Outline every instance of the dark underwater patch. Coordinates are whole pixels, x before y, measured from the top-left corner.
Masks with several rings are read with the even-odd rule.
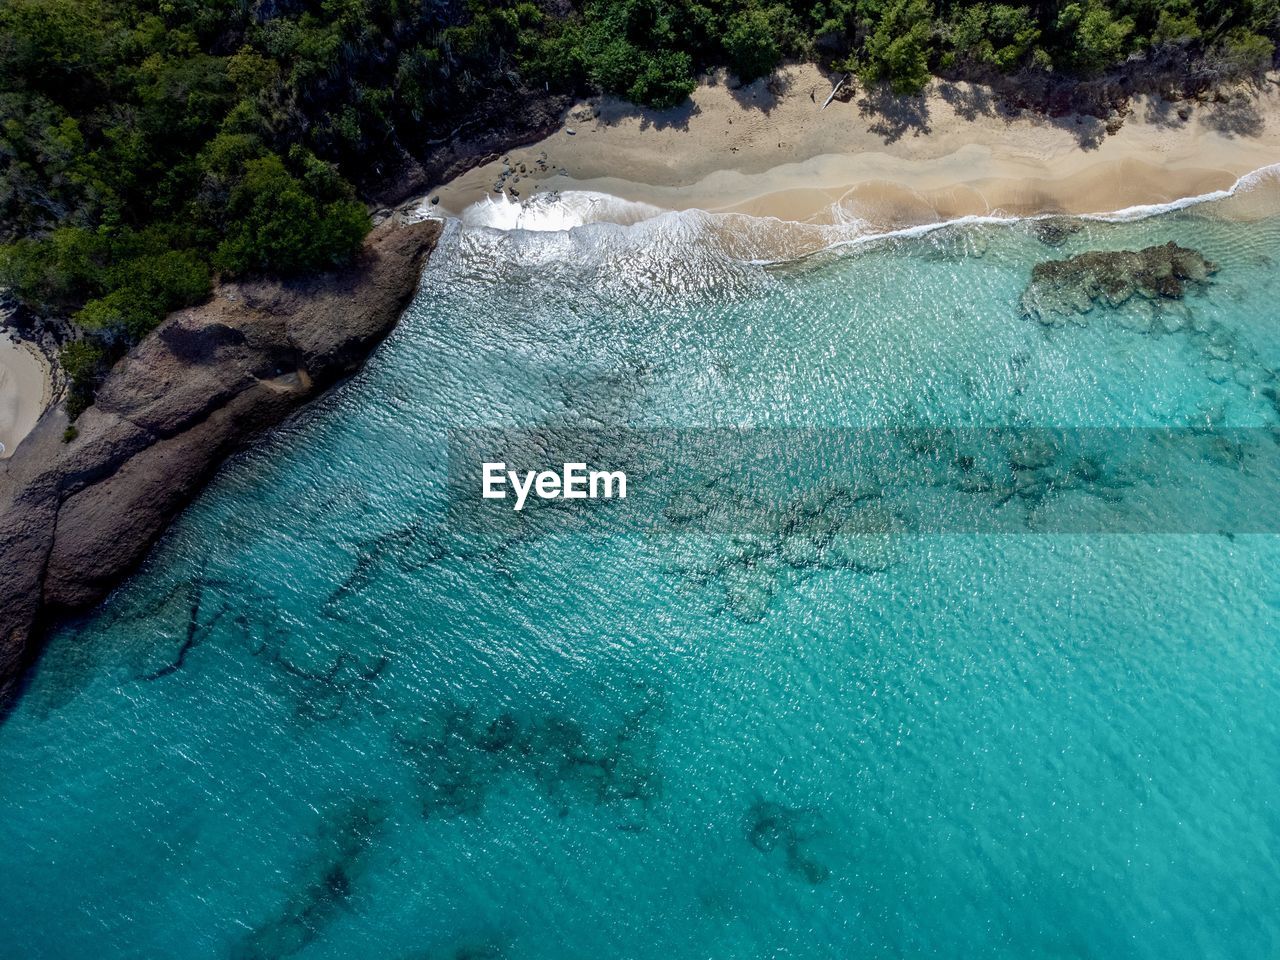
[[[722,597],[721,609],[743,623],[757,622],[765,617],[775,596],[795,571],[847,569],[867,573],[884,571],[899,558],[897,537],[902,525],[891,507],[881,502],[878,479],[855,485],[825,484],[772,501],[717,478],[696,486],[679,489],[666,501],[665,520],[680,533],[699,535],[693,551],[677,552],[669,568],[695,586],[717,588]]]
[[[230,605],[220,596],[213,612],[208,611],[206,581],[201,577],[175,587],[161,608],[161,612],[171,603],[179,607],[175,612],[180,618],[183,608],[186,613],[185,631],[182,640],[169,659],[143,671],[138,677],[143,680],[156,680],[176,672],[184,666],[190,653],[204,640],[228,611]]]
[[[831,875],[830,869],[818,858],[813,849],[815,841],[825,833],[819,813],[810,809],[790,807],[777,802],[758,800],[748,809],[744,822],[745,834],[752,847],[769,858],[778,860],[786,870],[813,885],[824,883]]]
[[[451,817],[479,815],[491,793],[512,777],[534,783],[542,797],[565,817],[575,805],[616,807],[624,825],[636,825],[661,794],[662,778],[656,762],[657,725],[663,710],[660,696],[652,695],[649,701],[623,715],[616,724],[593,728],[564,713],[526,714],[507,709],[487,713],[473,706],[451,706],[402,733],[397,739],[419,789],[424,817]]]
[[[381,835],[385,814],[381,802],[374,800],[352,803],[324,825],[315,841],[313,858],[297,878],[294,892],[288,897],[279,913],[253,929],[231,953],[234,960],[277,960],[297,954],[317,938],[339,910],[347,908],[358,882],[363,859]]]
[[[1137,250],[1089,251],[1061,260],[1042,261],[1034,266],[1021,303],[1026,314],[1049,326],[1060,325],[1073,316],[1089,312],[1096,303],[1118,308],[1136,296],[1152,301],[1161,299],[1180,300],[1190,289],[1200,289],[1207,285],[1218,266],[1193,249],[1170,242]]]

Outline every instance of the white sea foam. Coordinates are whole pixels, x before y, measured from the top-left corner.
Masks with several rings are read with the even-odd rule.
[[[1264,166],[1241,176],[1229,188],[1177,199],[1163,203],[1135,205],[1108,213],[1080,215],[1080,219],[1087,219],[1114,222],[1138,220],[1210,202],[1227,199],[1243,191],[1258,187],[1269,181],[1280,179],[1280,163]]]
[[[756,264],[782,263],[829,250],[898,238],[921,237],[945,228],[1007,224],[1051,218],[1054,214],[1019,216],[994,211],[886,230],[878,228],[838,202],[829,209],[829,223],[800,222],[740,213],[716,213],[695,209],[675,211],[598,192],[565,190],[516,201],[504,195],[489,197],[466,208],[457,220],[463,227],[503,232],[566,233],[589,227],[614,227],[655,229],[674,234],[694,232],[705,238],[709,232],[718,236],[725,251]],[[1132,222],[1225,199],[1280,178],[1280,162],[1248,172],[1227,188],[1161,203],[1136,205],[1109,212],[1073,215],[1076,219],[1104,222]],[[419,211],[429,216],[429,207]]]
[[[1240,193],[1260,186],[1267,182],[1280,179],[1280,163],[1264,166],[1243,175],[1227,188],[1159,203],[1135,205],[1110,212],[1066,215],[1071,218],[1099,222],[1133,222],[1216,201],[1226,200]],[[1025,216],[992,213],[980,215],[968,215],[941,221],[884,231],[871,232],[833,242],[828,248],[845,246],[887,239],[923,236],[944,228],[988,224],[1004,224],[1051,219],[1060,214],[1040,214]]]
[[[466,208],[459,219],[468,227],[486,227],[499,230],[524,230],[538,232],[551,232],[569,230],[591,223],[606,222],[627,225],[651,219],[665,212],[662,208],[593,191],[565,191],[532,196],[526,201],[515,201],[505,195],[491,196]]]

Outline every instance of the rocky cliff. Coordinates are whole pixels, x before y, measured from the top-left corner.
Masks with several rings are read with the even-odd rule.
[[[10,699],[23,672],[37,653],[43,629],[56,618],[94,605],[144,558],[150,547],[228,456],[360,366],[370,351],[391,330],[416,290],[422,267],[440,232],[439,222],[404,224],[390,219],[371,231],[358,262],[340,271],[292,282],[263,281],[221,285],[206,304],[173,314],[114,368],[92,407],[78,418],[75,439],[63,442],[68,419],[60,406],[51,409],[0,470],[0,711]]]

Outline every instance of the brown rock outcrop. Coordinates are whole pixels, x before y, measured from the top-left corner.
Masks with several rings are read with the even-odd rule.
[[[60,405],[50,410],[0,470],[0,710],[37,651],[43,627],[56,617],[92,606],[137,565],[173,519],[229,455],[355,370],[393,327],[416,290],[421,270],[440,233],[438,221],[408,225],[388,220],[371,232],[358,262],[341,270],[299,281],[260,281],[221,285],[207,303],[171,315],[114,368],[93,405],[78,418],[76,439],[63,443],[67,419]]]
[[[1097,302],[1116,308],[1137,295],[1149,300],[1181,299],[1189,287],[1205,286],[1218,267],[1197,251],[1170,242],[1138,250],[1090,251],[1066,259],[1041,262],[1033,267],[1030,282],[1022,297],[1022,307],[1025,314],[1048,326],[1062,325],[1067,318],[1089,312]]]

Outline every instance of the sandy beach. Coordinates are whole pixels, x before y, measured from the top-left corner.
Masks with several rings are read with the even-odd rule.
[[[16,341],[0,331],[0,460],[12,454],[18,443],[32,429],[49,402],[51,393],[48,367],[44,360],[34,348]]]
[[[1242,175],[1280,162],[1280,79],[1271,77],[1261,90],[1239,90],[1211,103],[1135,98],[1119,129],[1109,133],[1105,121],[1081,115],[1052,118],[1026,111],[1009,113],[983,87],[934,81],[922,98],[870,102],[864,90],[823,107],[831,88],[828,78],[811,64],[785,67],[772,78],[734,89],[723,75],[706,79],[685,106],[656,112],[610,97],[594,98],[571,108],[562,127],[549,137],[471,170],[412,204],[431,216],[480,211],[479,221],[497,225],[526,225],[539,214],[537,199],[571,191],[618,198],[632,205],[604,204],[584,219],[635,220],[662,210],[700,210],[774,218],[794,224],[802,235],[769,243],[777,255],[802,253],[829,242],[828,224],[872,233],[971,216],[1105,213],[1230,189]],[[37,352],[0,334],[0,458],[10,455],[47,406],[51,393],[47,365]],[[1247,217],[1280,213],[1280,190],[1269,190],[1217,205],[1222,216]]]
[[[1262,91],[1232,93],[1225,102],[1180,102],[1135,98],[1120,130],[1108,135],[1103,121],[1090,117],[1050,118],[1031,113],[1006,114],[982,87],[934,82],[924,97],[891,105],[893,113],[872,112],[864,94],[822,108],[831,84],[815,66],[792,66],[768,81],[733,90],[721,79],[704,82],[687,106],[657,113],[605,97],[573,108],[563,128],[544,140],[475,169],[429,194],[440,198],[433,211],[455,215],[484,198],[498,199],[497,183],[508,198],[522,201],[554,191],[592,191],[665,208],[736,212],[813,223],[862,221],[883,230],[977,214],[1101,213],[1228,189],[1241,175],[1280,161],[1280,89],[1270,81]]]

